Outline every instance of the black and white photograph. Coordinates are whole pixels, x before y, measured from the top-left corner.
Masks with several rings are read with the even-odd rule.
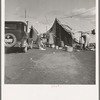
[[[96,0],[5,0],[5,36],[4,40],[5,46],[4,44],[5,56],[5,68],[4,83],[7,84],[92,84],[96,85],[96,33],[97,35],[96,28]]]
[[[1,21],[2,25],[1,32],[1,61],[2,59],[1,68],[1,74],[2,96],[1,94],[2,100],[98,100],[98,86],[99,76],[98,49],[98,35],[98,0],[2,0],[1,4],[2,12]]]

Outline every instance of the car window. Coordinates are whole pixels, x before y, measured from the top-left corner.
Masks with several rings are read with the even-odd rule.
[[[10,24],[6,23],[5,25],[5,29],[17,29],[17,25],[15,24]]]

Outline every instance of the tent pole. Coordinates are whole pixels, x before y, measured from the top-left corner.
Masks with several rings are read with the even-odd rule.
[[[57,30],[56,26],[57,22],[56,24],[56,18],[55,21],[55,45],[57,41],[57,34],[56,31],[57,33],[56,29]]]
[[[60,28],[60,46],[61,44],[61,26]]]
[[[82,31],[81,33],[81,50],[82,48]]]
[[[72,43],[72,48],[73,46],[73,41],[74,43],[72,33],[71,31]]]

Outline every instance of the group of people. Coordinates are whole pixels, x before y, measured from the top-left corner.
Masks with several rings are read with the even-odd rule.
[[[42,50],[46,50],[45,47],[45,41],[43,40],[46,40],[42,37],[40,36],[42,35],[38,35],[36,42],[38,46],[39,49]]]
[[[81,32],[81,34],[80,41],[79,41],[81,49],[88,50],[90,45],[90,35],[95,33],[90,32],[92,33],[86,32]],[[94,46],[94,48],[95,48],[95,47]]]
[[[81,33],[80,41],[79,41],[81,49],[88,49],[89,45],[90,35],[89,33]]]
[[[47,35],[37,35],[37,39],[35,40],[35,42],[38,45],[38,47],[40,50],[47,50],[45,49],[46,46],[51,47],[53,48],[56,47],[57,44],[57,47],[59,47],[59,44],[60,44],[61,47],[64,48],[65,44],[64,44],[64,41],[62,41],[60,43],[58,43],[60,40],[57,40],[57,37],[53,33],[50,33],[48,36]],[[84,49],[85,50],[89,48],[90,35],[91,33],[88,33],[88,32],[81,32],[81,35],[79,40],[79,43],[80,43],[80,49]],[[93,29],[93,34],[95,33]],[[57,41],[59,41],[57,42]],[[32,28],[31,28],[32,29]],[[56,38],[56,39],[55,38]],[[56,40],[56,41],[55,40]],[[55,43],[56,43],[56,44]]]
[[[47,42],[47,38],[44,38],[40,36],[42,35],[38,36],[36,43],[37,43],[39,49],[42,50],[46,50],[45,47],[47,46],[53,48],[55,47],[57,49],[62,47],[63,49],[64,47],[64,43],[65,42],[61,41],[61,47],[57,46],[55,46],[54,41],[52,37],[49,37],[48,41]],[[82,33],[82,35],[81,35],[79,43],[80,43],[80,49],[88,50],[89,48],[90,34],[91,33],[84,33],[86,32]]]

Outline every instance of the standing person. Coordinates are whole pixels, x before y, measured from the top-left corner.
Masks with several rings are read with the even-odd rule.
[[[86,49],[90,48],[89,47],[90,35],[91,34],[86,32],[82,34],[82,36],[84,40],[83,48]]]
[[[51,48],[54,43],[54,40],[53,33],[49,33],[49,44]]]
[[[82,50],[84,47],[84,40],[82,36],[79,38],[80,49]]]

